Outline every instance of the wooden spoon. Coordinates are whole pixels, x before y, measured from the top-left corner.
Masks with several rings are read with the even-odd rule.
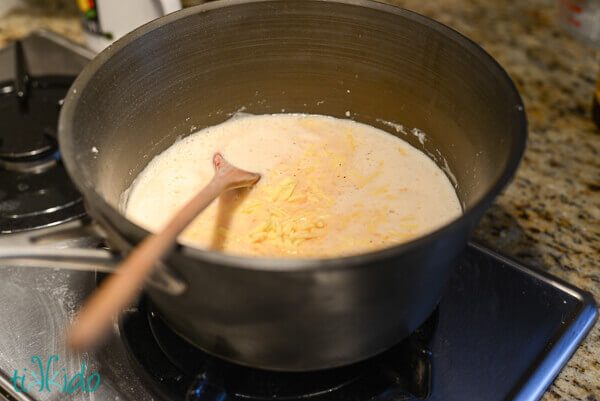
[[[74,349],[81,351],[85,350],[96,344],[103,335],[108,331],[112,318],[135,299],[145,278],[151,273],[156,262],[162,258],[174,247],[178,235],[190,224],[192,220],[223,192],[233,189],[252,186],[260,179],[260,175],[242,170],[228,163],[220,153],[216,153],[213,158],[215,174],[211,181],[180,210],[176,214],[161,232],[149,235],[131,252],[118,268],[120,274],[113,274],[107,278],[85,303],[71,329],[68,338],[69,345]]]

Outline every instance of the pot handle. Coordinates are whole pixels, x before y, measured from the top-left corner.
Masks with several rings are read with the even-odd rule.
[[[5,265],[20,267],[42,267],[95,272],[109,273],[118,272],[117,268],[122,259],[120,256],[103,248],[84,248],[77,244],[73,247],[60,247],[60,243],[55,246],[43,245],[36,245],[37,239],[31,238],[29,242],[21,245],[0,247],[0,261]],[[163,263],[158,262],[153,273],[145,280],[147,284],[172,296],[182,295],[187,290],[187,284]]]
[[[115,271],[121,258],[103,249],[60,248],[49,247],[45,246],[20,246],[7,248],[0,246],[0,260],[5,264],[18,267],[44,267],[71,270],[111,273]],[[45,261],[49,266],[44,266]]]

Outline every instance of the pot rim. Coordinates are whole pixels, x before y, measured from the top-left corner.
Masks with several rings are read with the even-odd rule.
[[[487,192],[459,217],[431,232],[407,242],[379,250],[360,254],[330,258],[265,258],[241,256],[179,244],[178,250],[185,255],[193,258],[200,262],[206,262],[239,269],[278,271],[298,271],[329,270],[367,264],[392,257],[398,254],[406,253],[431,242],[434,238],[446,235],[456,230],[467,221],[477,218],[482,208],[486,208],[508,183],[515,173],[524,154],[527,137],[527,120],[523,102],[514,83],[503,67],[481,47],[470,39],[453,29],[439,22],[411,11],[391,5],[368,0],[309,0],[315,2],[341,4],[369,8],[397,15],[426,26],[451,39],[476,58],[488,65],[490,74],[507,84],[514,101],[513,108],[517,134],[511,148],[510,153],[502,172]],[[221,0],[181,10],[157,19],[138,28],[111,44],[91,61],[82,71],[69,89],[60,114],[58,126],[59,146],[73,130],[72,122],[75,110],[82,92],[79,88],[85,88],[97,71],[114,55],[128,45],[144,35],[177,20],[216,9],[236,6],[241,4],[274,2],[282,0]],[[78,167],[75,155],[62,154],[63,161],[70,176],[84,196],[92,200],[92,207],[97,207],[102,215],[110,221],[109,215],[118,215],[129,231],[134,233],[138,242],[151,232],[128,219],[118,210],[106,201],[90,181],[85,178]],[[117,226],[111,222],[111,226]]]

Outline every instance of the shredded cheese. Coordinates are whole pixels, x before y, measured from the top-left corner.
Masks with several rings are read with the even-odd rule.
[[[289,255],[308,257],[335,256],[366,252],[409,240],[429,230],[431,220],[444,211],[443,198],[424,184],[428,181],[435,184],[446,178],[421,162],[413,163],[420,157],[417,150],[399,139],[349,121],[316,116],[255,116],[232,121],[199,135],[193,135],[174,146],[177,151],[167,151],[161,160],[138,186],[133,202],[134,218],[149,222],[160,228],[162,216],[182,206],[187,198],[204,182],[212,176],[210,157],[217,148],[235,165],[262,173],[261,180],[252,188],[228,192],[211,205],[186,228],[180,239],[195,245],[246,255],[277,257]],[[145,187],[154,188],[156,201],[146,202]],[[426,180],[418,179],[421,174]]]

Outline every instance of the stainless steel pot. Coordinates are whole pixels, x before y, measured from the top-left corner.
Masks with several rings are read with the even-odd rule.
[[[514,174],[526,144],[526,118],[521,100],[509,77],[495,61],[474,43],[447,27],[406,10],[364,0],[287,0],[273,1],[223,0],[172,14],[135,30],[95,58],[76,79],[65,101],[59,121],[59,141],[65,166],[86,200],[90,215],[108,231],[113,248],[126,252],[148,233],[127,219],[119,211],[121,195],[150,160],[178,139],[200,128],[222,122],[237,110],[258,114],[283,112],[326,114],[344,118],[348,113],[356,120],[390,131],[431,154],[439,165],[450,168],[457,181],[457,192],[466,209],[463,216],[429,235],[389,249],[356,256],[323,260],[274,260],[246,258],[179,246],[164,262],[177,281],[186,283],[177,293],[150,286],[146,290],[167,323],[190,342],[211,353],[234,362],[267,369],[297,371],[330,368],[363,360],[396,344],[424,321],[441,298],[453,265],[486,208]],[[421,129],[428,134],[423,145],[412,133],[405,134],[388,122]]]

